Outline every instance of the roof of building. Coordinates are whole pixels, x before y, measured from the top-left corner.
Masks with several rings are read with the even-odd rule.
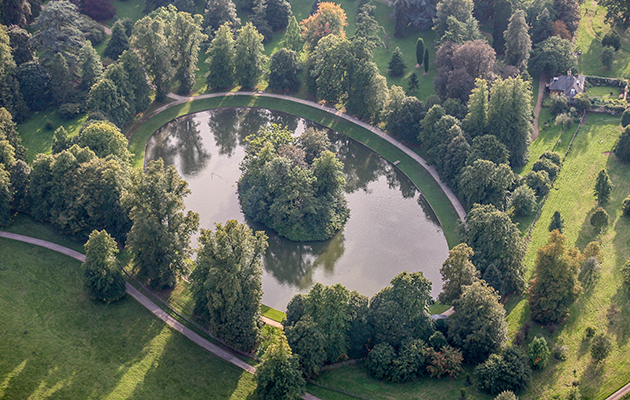
[[[558,91],[562,92],[569,98],[574,98],[577,94],[585,92],[585,75],[577,75],[566,75],[553,78],[549,86],[550,91]]]

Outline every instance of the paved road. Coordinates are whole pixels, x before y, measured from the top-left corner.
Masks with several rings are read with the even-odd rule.
[[[248,364],[227,351],[211,343],[188,328],[172,317],[148,298],[127,282],[126,285],[126,292],[151,312],[174,329],[213,354],[252,374],[256,374],[256,368]],[[18,234],[0,231],[0,238],[12,239],[46,248],[63,254],[71,257],[81,262],[85,262],[85,255],[76,251],[54,243]],[[320,400],[311,394],[306,393],[302,398],[306,400]]]

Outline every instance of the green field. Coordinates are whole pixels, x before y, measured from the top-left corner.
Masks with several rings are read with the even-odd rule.
[[[15,399],[23,398],[112,399],[146,398],[157,399],[192,398],[205,399],[237,399],[254,398],[255,380],[253,376],[205,351],[200,351],[199,346],[165,324],[130,297],[114,304],[104,304],[91,300],[82,288],[82,269],[78,261],[46,249],[6,239],[0,239],[0,317],[3,321],[0,325],[0,398]],[[19,218],[10,230],[24,231],[44,239],[51,239],[76,249],[81,248],[79,244],[59,236],[47,226],[34,223],[25,218]]]

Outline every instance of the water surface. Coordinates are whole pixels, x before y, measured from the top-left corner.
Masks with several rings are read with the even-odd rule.
[[[237,193],[237,181],[241,175],[239,164],[245,155],[244,138],[270,123],[277,123],[288,127],[298,135],[311,126],[325,130],[342,162],[347,181],[347,197],[350,216],[344,228],[328,241],[297,243],[277,236],[273,231],[266,230],[270,243],[264,261],[263,290],[262,303],[284,311],[289,300],[298,292],[307,292],[315,282],[331,285],[339,283],[370,297],[389,284],[390,280],[401,271],[422,271],[433,283],[432,294],[436,297],[441,288],[439,268],[448,255],[448,246],[441,227],[431,208],[413,183],[395,167],[380,156],[354,140],[314,123],[295,116],[270,110],[246,108],[225,108],[201,112],[182,117],[169,123],[156,132],[147,143],[145,162],[162,157],[167,165],[173,165],[188,183],[192,193],[185,199],[186,207],[200,214],[200,227],[213,230],[215,222],[223,223],[229,219],[247,222],[255,231],[265,228],[251,221],[242,213]]]

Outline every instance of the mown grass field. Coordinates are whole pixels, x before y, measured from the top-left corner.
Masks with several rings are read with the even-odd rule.
[[[78,261],[46,249],[6,239],[0,239],[0,338],[0,398],[13,399],[31,398],[104,399],[172,399],[176,398],[201,399],[254,399],[255,380],[253,376],[205,351],[155,317],[129,296],[114,304],[104,304],[91,300],[82,288],[82,269]],[[80,244],[57,234],[48,226],[34,223],[26,218],[19,218],[8,230],[32,234],[80,250]]]

